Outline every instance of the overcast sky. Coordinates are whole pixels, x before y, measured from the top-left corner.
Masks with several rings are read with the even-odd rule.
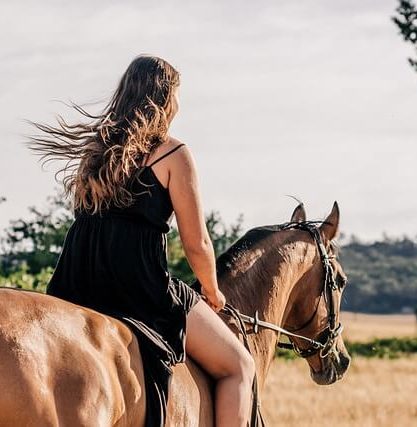
[[[42,170],[38,158],[23,145],[24,134],[31,131],[24,119],[53,123],[56,112],[74,118],[58,100],[82,103],[108,99],[129,62],[140,53],[156,54],[170,61],[181,72],[180,111],[173,123],[171,134],[189,145],[198,165],[205,211],[218,210],[227,223],[233,222],[241,212],[244,216],[244,228],[287,221],[296,203],[287,194],[304,200],[310,220],[324,218],[336,199],[341,207],[341,230],[348,235],[355,234],[366,240],[379,239],[384,231],[391,236],[417,236],[417,144],[417,76],[405,59],[415,53],[402,40],[390,19],[397,4],[395,0],[209,1],[45,1],[1,1],[0,34],[1,41],[0,116],[0,194],[8,199],[0,205],[0,230],[12,219],[28,216],[28,205],[43,206],[47,196],[54,193],[56,164]]]

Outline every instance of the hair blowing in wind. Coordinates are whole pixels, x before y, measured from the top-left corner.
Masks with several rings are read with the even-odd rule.
[[[179,72],[163,59],[149,55],[140,55],[133,60],[123,75],[115,92],[101,114],[94,116],[75,103],[70,106],[90,120],[86,123],[68,124],[61,115],[57,116],[58,126],[52,126],[31,121],[26,121],[41,131],[41,135],[29,136],[28,147],[41,156],[42,164],[52,160],[67,160],[66,165],[55,174],[55,179],[60,172],[64,174],[63,182],[65,196],[73,195],[73,209],[85,209],[95,213],[113,204],[119,207],[128,206],[134,199],[127,187],[127,183],[133,172],[140,168],[143,157],[165,141],[167,135],[172,105],[173,91],[179,84]]]

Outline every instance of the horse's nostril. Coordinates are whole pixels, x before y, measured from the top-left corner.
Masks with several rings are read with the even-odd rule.
[[[345,371],[346,371],[350,365],[351,360],[350,356],[346,355],[342,353],[339,354],[340,361],[340,365],[344,372]]]

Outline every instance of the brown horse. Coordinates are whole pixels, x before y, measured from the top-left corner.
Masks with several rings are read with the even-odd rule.
[[[144,379],[140,351],[136,337],[125,324],[113,318],[50,296],[38,293],[11,289],[0,289],[0,426],[72,426],[143,426],[145,417]],[[228,301],[242,313],[252,314],[258,311],[260,320],[283,326],[305,336],[314,338],[322,336],[329,321],[328,311],[329,297],[323,297],[324,270],[317,243],[304,229],[290,228],[279,231],[271,225],[250,230],[218,258],[219,284]],[[213,426],[212,380],[189,357],[185,364],[176,364],[170,386],[167,419],[167,426]],[[317,351],[306,354],[312,377],[319,384],[329,384],[342,377],[348,367],[350,359],[339,334],[325,353]],[[338,284],[332,302],[338,323],[340,296],[346,279],[341,267],[333,256],[334,248],[331,242],[337,232],[339,221],[339,211],[336,202],[332,212],[318,230],[330,259],[334,283]],[[249,334],[249,344],[256,363],[259,391],[263,387],[269,367],[274,357],[277,338],[276,332],[261,328],[257,334]],[[300,204],[293,213],[292,221],[299,222],[305,221],[305,210]],[[294,338],[294,343],[300,351],[309,350],[310,345],[301,339]],[[223,318],[235,332],[235,325],[229,317]]]

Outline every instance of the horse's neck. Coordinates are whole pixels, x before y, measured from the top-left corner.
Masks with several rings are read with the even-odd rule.
[[[294,252],[298,249],[292,244],[287,247],[282,245],[280,251],[272,250],[262,253],[262,258],[268,262],[262,262],[262,267],[245,270],[242,274],[236,274],[236,270],[232,270],[219,283],[227,301],[235,307],[242,313],[253,316],[257,310],[259,319],[282,326],[284,323],[288,301],[294,286],[301,274],[300,263],[295,261]],[[277,338],[276,332],[261,328],[257,334],[250,333],[248,337],[251,349],[257,368],[258,383],[261,390],[263,387],[269,367],[274,357]],[[278,243],[274,242],[273,247],[277,248]],[[302,247],[298,247],[299,252],[303,252]]]

